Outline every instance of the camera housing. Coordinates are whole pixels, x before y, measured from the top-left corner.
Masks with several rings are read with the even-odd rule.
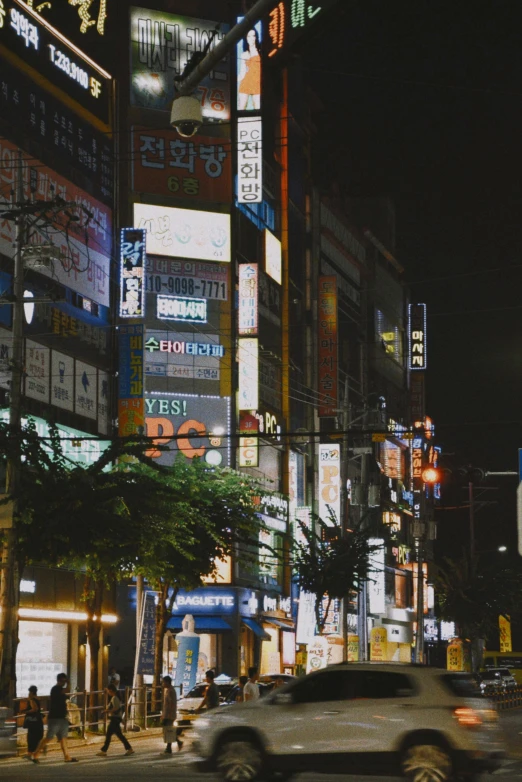
[[[179,135],[185,138],[189,138],[193,136],[197,133],[203,122],[202,109],[199,101],[196,97],[188,96],[182,96],[174,99],[172,105],[170,123],[177,131]]]

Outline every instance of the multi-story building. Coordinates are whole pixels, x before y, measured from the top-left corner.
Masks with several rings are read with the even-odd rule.
[[[114,180],[113,165],[113,77],[23,2],[11,0],[2,4],[0,31],[0,105],[1,141],[0,199],[3,215],[0,225],[0,269],[1,281],[0,318],[2,420],[7,421],[11,388],[12,334],[12,306],[8,301],[12,287],[16,226],[8,211],[18,206],[25,217],[21,226],[24,275],[23,417],[32,419],[41,438],[48,436],[50,423],[56,424],[63,441],[63,452],[70,461],[88,464],[97,459],[108,443],[102,439],[112,435],[112,303],[117,291],[112,286]],[[54,683],[57,670],[68,669],[73,685],[85,686],[86,648],[84,641],[81,584],[72,572],[33,567],[24,572],[21,586],[17,684],[18,695],[37,680],[42,694]],[[107,647],[102,643],[100,663],[107,659]],[[71,18],[78,18],[74,8],[70,8]]]

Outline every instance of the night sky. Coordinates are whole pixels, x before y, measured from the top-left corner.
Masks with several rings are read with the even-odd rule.
[[[469,463],[492,470],[517,470],[517,448],[522,446],[522,416],[520,410],[522,323],[520,293],[522,288],[521,167],[522,119],[522,14],[514,0],[477,2],[374,1],[342,2],[327,29],[308,40],[303,48],[312,87],[321,95],[326,111],[315,118],[319,128],[318,149],[327,138],[330,152],[323,150],[328,171],[350,195],[389,195],[395,203],[397,216],[397,258],[407,268],[405,282],[411,286],[413,300],[427,301],[429,334],[428,411],[436,423],[438,442],[457,464]],[[515,478],[502,478],[488,483],[499,488],[481,496],[499,502],[477,513],[478,547],[484,551],[506,542],[514,550],[516,539]],[[466,513],[438,512],[441,545],[464,542],[467,534]]]

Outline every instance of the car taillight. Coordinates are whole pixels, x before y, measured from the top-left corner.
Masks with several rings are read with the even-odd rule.
[[[480,714],[478,711],[471,708],[458,708],[454,710],[454,716],[462,727],[479,727],[482,723],[482,719]]]
[[[464,727],[478,727],[485,723],[490,723],[498,721],[498,715],[496,711],[492,709],[485,709],[479,710],[468,707],[455,708],[453,713],[459,724]]]

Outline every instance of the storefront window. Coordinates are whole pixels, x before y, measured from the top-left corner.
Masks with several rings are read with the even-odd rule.
[[[20,620],[19,625],[19,643],[17,655],[16,673],[17,677],[17,697],[26,696],[29,686],[34,685],[38,687],[39,695],[48,695],[52,686],[56,683],[56,674],[68,671],[68,624],[50,622],[28,621]]]
[[[261,530],[259,537],[260,544],[259,553],[259,570],[260,580],[266,584],[275,586],[278,585],[281,568],[282,546],[281,536],[269,530]]]
[[[262,647],[260,673],[261,675],[266,674],[281,673],[281,658],[279,646],[279,630],[268,624],[264,624],[263,629],[271,637],[271,641],[263,640]]]

